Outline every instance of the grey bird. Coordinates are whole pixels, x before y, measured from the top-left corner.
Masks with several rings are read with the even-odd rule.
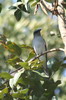
[[[34,34],[33,45],[34,50],[37,56],[38,55],[39,55],[45,52],[46,51],[47,51],[46,43],[42,36],[41,35],[40,31],[41,33],[41,29],[37,29],[36,31],[35,29],[33,36]],[[48,73],[47,72],[47,54],[40,56],[39,59],[40,61],[44,61],[43,68],[44,66],[44,72]]]

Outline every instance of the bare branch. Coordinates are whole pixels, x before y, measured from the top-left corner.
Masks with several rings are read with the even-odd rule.
[[[46,6],[42,3],[40,1],[40,6],[43,11],[47,16],[48,14],[46,8]],[[45,7],[44,8],[44,6],[45,6]]]
[[[53,5],[48,3],[44,0],[40,0],[40,2],[48,11],[53,12],[54,8],[54,7],[51,6]],[[41,5],[40,4],[40,6],[41,6]]]
[[[64,53],[64,49],[60,48],[53,48],[55,49],[48,50],[41,54],[36,56],[29,61],[29,62],[33,61],[37,59],[41,56],[51,52],[59,51],[63,51]]]

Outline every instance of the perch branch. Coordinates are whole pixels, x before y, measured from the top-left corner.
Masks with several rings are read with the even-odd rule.
[[[55,49],[48,50],[41,54],[36,56],[29,61],[29,62],[33,61],[37,59],[41,56],[51,52],[58,51],[63,51],[64,53],[64,49],[60,48],[53,48]]]

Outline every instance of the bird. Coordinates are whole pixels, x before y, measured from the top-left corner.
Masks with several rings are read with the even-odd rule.
[[[41,30],[43,29],[38,29],[34,31],[33,34],[34,35],[33,42],[33,47],[36,54],[36,55],[40,55],[44,53],[44,52],[48,50],[47,49],[46,43],[42,36],[41,35]],[[44,68],[44,72],[48,73],[47,72],[47,53],[46,54],[39,57],[40,62],[41,61],[44,61],[43,68]]]

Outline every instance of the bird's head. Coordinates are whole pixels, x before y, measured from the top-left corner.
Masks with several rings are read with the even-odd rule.
[[[34,36],[38,36],[42,34],[40,34],[41,29],[38,29],[34,31]]]

